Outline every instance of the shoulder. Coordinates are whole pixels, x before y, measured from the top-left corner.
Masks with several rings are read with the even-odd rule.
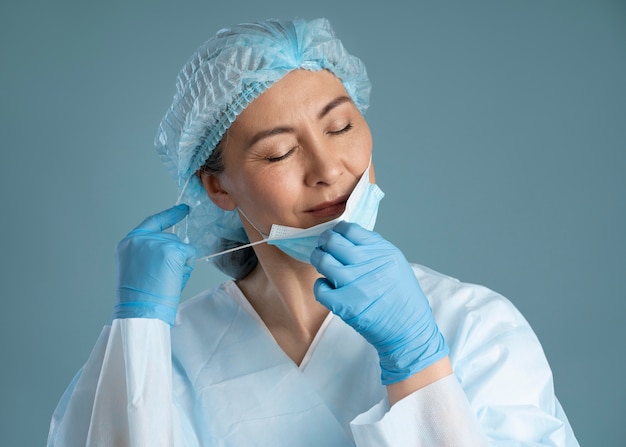
[[[224,304],[224,299],[228,303],[233,302],[232,297],[237,288],[234,281],[230,280],[222,283],[210,289],[205,290],[194,296],[182,302],[178,307],[178,315],[182,321],[177,321],[177,324],[182,323],[185,319],[198,312],[206,311],[208,308],[212,308]]]
[[[505,363],[509,365],[526,362],[522,369],[536,368],[550,371],[541,345],[529,323],[511,301],[500,294],[486,287],[461,281],[419,265],[413,265],[413,269],[420,284],[431,305],[434,317],[450,348],[450,358],[458,375],[462,376],[472,369],[483,368],[485,373],[489,368]]]
[[[450,358],[456,375],[476,410],[493,412],[494,405],[509,408],[533,406],[549,413],[554,412],[555,401],[551,370],[539,341],[526,319],[508,299],[486,287],[462,282],[419,265],[413,265],[414,272],[431,304],[435,319],[450,349]]]
[[[509,330],[515,328],[523,328],[530,329],[528,322],[514,305],[506,298],[500,294],[484,286],[463,282],[457,279],[417,264],[412,264],[414,272],[423,291],[428,298],[436,320],[445,334],[452,338],[462,327],[475,330],[479,327],[483,330],[488,331]]]
[[[539,440],[565,438],[577,445],[568,422],[555,395],[552,372],[540,342],[527,321],[513,304],[503,296],[485,287],[466,283],[419,265],[413,265],[414,272],[431,304],[434,317],[450,349],[450,359],[456,376],[481,424],[486,435],[491,438]]]
[[[221,313],[234,310],[237,306],[233,296],[238,289],[233,280],[229,280],[213,288],[205,290],[197,295],[182,302],[179,306],[176,323],[175,327],[182,326],[192,323],[198,317],[202,317],[215,316],[215,312]]]
[[[230,325],[240,312],[240,307],[233,297],[238,289],[233,281],[227,281],[214,288],[205,291],[181,303],[178,310],[175,324],[171,331],[172,351],[174,356],[180,355],[185,352],[192,352],[195,347],[202,347],[202,352],[211,352],[221,335]]]

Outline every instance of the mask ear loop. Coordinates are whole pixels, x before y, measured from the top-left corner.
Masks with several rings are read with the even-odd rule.
[[[182,198],[187,188],[191,178],[191,177],[196,174],[193,174],[187,178],[176,200],[175,205],[175,206],[180,204],[182,200]]]
[[[267,243],[267,236],[262,233],[250,220],[241,209],[238,208],[238,210],[250,223],[253,227],[263,238],[262,240],[254,242],[231,248],[227,250],[202,257],[196,259],[196,261],[201,261],[210,259],[219,256],[263,243]],[[193,175],[193,174],[187,178],[176,200],[175,205],[179,205],[182,201],[183,196]],[[171,231],[172,233],[176,234],[176,229],[180,224],[172,226]],[[185,224],[187,226],[188,218],[187,215],[184,219]],[[186,239],[185,243],[189,243]]]
[[[220,252],[198,258],[195,260],[198,261],[209,260],[209,259],[229,253],[250,247],[262,244],[263,243],[267,243],[267,239],[263,239],[258,241],[257,241],[239,246]]]
[[[236,208],[246,219],[255,230],[262,236],[261,240],[249,243],[239,246],[206,256],[196,259],[196,261],[208,260],[209,259],[229,253],[243,249],[269,242],[268,241],[268,236],[264,235],[252,222],[240,208]]]
[[[181,204],[184,193],[185,193],[192,176],[196,174],[193,174],[187,178],[175,202],[175,206]],[[171,232],[176,235],[176,230],[180,223],[171,227]],[[183,220],[185,222],[185,226],[187,226],[188,219],[187,215]],[[188,243],[188,239],[183,242]]]

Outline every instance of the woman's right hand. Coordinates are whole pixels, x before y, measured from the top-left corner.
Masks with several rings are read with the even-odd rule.
[[[118,244],[116,252],[117,266],[117,283],[116,287],[117,303],[114,310],[113,318],[157,318],[173,326],[175,320],[178,303],[182,292],[192,271],[195,258],[195,250],[193,246],[183,243],[175,234],[163,232],[182,220],[189,213],[189,206],[181,204],[149,217],[133,230]]]

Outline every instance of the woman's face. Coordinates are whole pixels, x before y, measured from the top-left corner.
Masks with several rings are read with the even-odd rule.
[[[246,219],[259,231],[268,234],[272,224],[305,228],[339,217],[345,209],[346,200],[370,162],[372,147],[371,133],[365,120],[348,95],[340,80],[328,71],[297,70],[288,74],[253,101],[237,118],[230,128],[224,146],[224,171],[212,179],[213,187],[204,184],[213,200],[222,208],[229,209],[239,208],[243,213],[242,220],[249,231]]]

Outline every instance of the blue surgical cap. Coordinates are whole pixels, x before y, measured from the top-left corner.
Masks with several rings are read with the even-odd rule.
[[[318,70],[327,69],[340,79],[358,109],[364,114],[369,104],[370,83],[364,66],[359,59],[347,53],[326,19],[305,20],[297,19],[291,21],[271,20],[254,23],[246,23],[223,29],[201,46],[184,66],[177,77],[176,92],[171,106],[161,121],[155,141],[157,153],[178,185],[181,201],[190,205],[190,213],[185,223],[176,229],[183,240],[195,246],[199,258],[248,241],[237,211],[225,211],[213,204],[195,173],[205,162],[235,119],[257,96],[294,69]]]

